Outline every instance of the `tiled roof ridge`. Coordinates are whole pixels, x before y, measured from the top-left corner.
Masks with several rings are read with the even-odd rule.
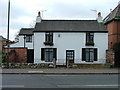
[[[115,9],[117,14],[118,8],[120,7],[120,4],[116,6],[106,17],[110,15],[111,13],[111,12],[115,11]],[[116,9],[117,9],[117,10],[116,10]]]
[[[113,10],[117,9],[116,10],[114,17],[114,19],[117,14],[119,7],[120,9],[120,4]]]
[[[102,20],[105,21],[106,24],[106,19],[108,20],[109,19],[109,21],[107,21],[108,22],[116,18],[116,16],[120,7],[120,4],[117,5],[111,12]],[[111,17],[111,14],[113,14],[113,17],[111,19],[109,19]],[[114,13],[114,14],[113,13]]]

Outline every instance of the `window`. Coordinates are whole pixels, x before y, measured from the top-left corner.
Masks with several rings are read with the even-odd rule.
[[[93,45],[94,47],[94,33],[90,32],[87,32],[86,35],[86,45]]]
[[[48,45],[52,46],[53,44],[53,33],[51,32],[46,32],[45,36],[45,40],[44,44],[47,45]]]
[[[46,42],[53,42],[53,33],[51,32],[47,32],[46,35]]]
[[[82,48],[82,60],[88,62],[98,61],[97,60],[97,48]]]
[[[32,42],[32,35],[26,35],[26,42]]]
[[[47,62],[52,62],[54,57],[56,60],[56,48],[41,48],[41,60]]]

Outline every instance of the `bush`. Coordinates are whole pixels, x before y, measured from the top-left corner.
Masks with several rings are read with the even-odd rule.
[[[6,63],[7,62],[6,58],[6,55],[4,54],[2,54],[2,63]]]

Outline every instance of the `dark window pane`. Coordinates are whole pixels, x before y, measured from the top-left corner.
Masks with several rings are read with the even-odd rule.
[[[41,48],[41,60],[43,60],[47,62],[52,62],[54,57],[56,60],[56,52],[57,54],[56,49],[57,48]]]
[[[45,38],[46,42],[53,42],[53,33],[51,32],[47,32],[45,37],[46,39]]]
[[[45,60],[44,57],[44,50],[46,49],[42,48],[41,49],[41,59],[42,61]]]
[[[97,48],[95,48],[94,51],[94,61],[97,61]]]
[[[55,47],[53,50],[53,58],[57,59],[57,49]]]
[[[32,35],[27,35],[26,38],[26,42],[32,42]]]
[[[90,62],[97,61],[97,48],[83,48],[82,51],[82,61]]]
[[[94,33],[88,32],[86,34],[86,43],[88,43],[93,42],[94,44]]]
[[[85,61],[86,60],[85,55],[86,55],[85,52],[85,48],[82,48],[82,61]]]

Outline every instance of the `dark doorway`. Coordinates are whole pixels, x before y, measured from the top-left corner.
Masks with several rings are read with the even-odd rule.
[[[116,51],[115,54],[115,67],[120,67],[120,51]]]
[[[66,50],[66,66],[69,59],[69,64],[72,63],[70,64],[74,63],[74,50]]]
[[[32,49],[28,49],[27,52],[27,63],[34,63],[34,50]]]

